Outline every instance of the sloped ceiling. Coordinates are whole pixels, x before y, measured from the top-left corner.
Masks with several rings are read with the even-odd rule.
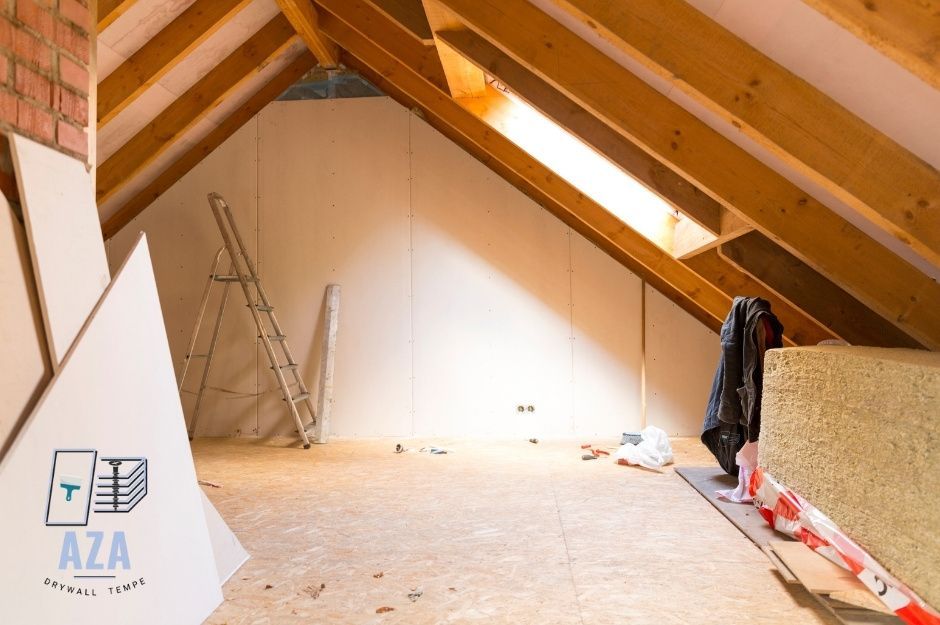
[[[359,72],[403,105],[420,110],[428,122],[713,329],[719,326],[735,294],[770,298],[788,330],[787,344],[807,344],[838,337],[854,343],[938,349],[940,338],[940,60],[923,49],[923,34],[940,32],[940,15],[862,15],[834,0],[688,0],[634,3],[606,0],[126,0],[99,17],[97,158],[99,209],[106,237],[117,231],[263,107],[315,65],[342,65]],[[645,239],[489,126],[466,98],[491,98],[483,76],[493,76],[709,231],[712,244],[676,256]]]

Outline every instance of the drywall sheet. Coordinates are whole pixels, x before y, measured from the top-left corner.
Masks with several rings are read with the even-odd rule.
[[[0,498],[10,504],[4,514],[4,531],[16,539],[4,541],[0,551],[0,583],[5,595],[19,600],[0,602],[0,621],[7,623],[201,623],[221,601],[218,577],[177,394],[146,239],[141,239],[112,283],[0,467]],[[43,521],[52,513],[55,525]]]
[[[53,369],[57,368],[110,279],[94,197],[91,175],[79,161],[38,143],[14,134],[10,140],[28,239]]]
[[[571,296],[573,339],[573,414],[577,433],[600,436],[615,436],[626,431],[636,431],[643,428],[641,375],[643,363],[642,340],[643,311],[642,280],[579,234],[571,231]]]
[[[259,246],[263,281],[310,391],[316,392],[319,374],[326,285],[339,284],[343,291],[342,334],[336,349],[331,436],[401,436],[411,433],[411,334],[410,311],[408,112],[388,99],[366,99],[335,101],[273,102],[258,117],[260,142],[259,189]],[[258,369],[259,385],[272,390],[263,396],[259,405],[260,435],[293,435],[294,429],[262,353]]]
[[[111,242],[112,259],[130,247],[133,231],[148,231],[175,364],[181,364],[212,257],[221,242],[204,196],[218,190],[232,207],[309,388],[315,393],[321,354],[325,286],[334,282],[343,288],[341,334],[337,344],[332,431],[336,436],[467,436],[516,438],[611,435],[641,427],[642,281],[412,114],[386,97],[349,100],[274,102],[175,185]],[[296,436],[239,291],[232,294],[197,436]],[[673,306],[660,305],[666,322],[683,336],[654,352],[666,381],[660,392],[674,392],[669,372],[709,384],[717,359],[717,337]],[[677,432],[696,433],[705,400],[697,398],[670,411]],[[189,390],[198,382],[199,362],[193,365]],[[700,349],[715,355],[688,362]],[[191,414],[191,395],[184,394],[185,414]],[[214,297],[206,316],[215,318]],[[705,362],[704,371],[684,374]]]
[[[179,373],[212,261],[223,242],[207,200],[207,193],[219,192],[229,204],[249,252],[257,261],[257,143],[256,122],[249,122],[156,201],[153,205],[108,242],[112,268],[129,252],[139,231],[147,231],[174,365]],[[213,361],[209,390],[204,398],[197,436],[255,435],[258,431],[257,394],[260,388],[274,387],[275,383],[266,368],[259,377],[258,356],[266,360],[241,290],[236,283],[232,287],[220,338],[220,356]],[[222,290],[220,284],[214,284],[196,353],[205,353]],[[194,395],[202,373],[202,363],[196,360],[190,368],[182,397],[185,416],[192,415]]]
[[[32,274],[32,269],[23,227],[13,213],[5,197],[0,193],[0,290],[4,298],[4,322],[0,326],[0,342],[4,347],[3,371],[0,375],[0,395],[5,405],[0,414],[0,460],[8,444],[8,438],[20,422],[31,409],[51,373],[45,356],[45,338],[42,327],[42,320]]]
[[[701,428],[714,374],[720,355],[720,343],[717,335],[647,284],[645,296],[645,364],[647,424],[659,427],[670,435],[699,436]]]
[[[435,435],[539,437],[571,435],[571,378],[569,250],[567,227],[419,119],[412,118],[413,283],[415,431]]]
[[[200,489],[202,502],[220,585],[225,583],[250,557],[234,534],[204,492]]]

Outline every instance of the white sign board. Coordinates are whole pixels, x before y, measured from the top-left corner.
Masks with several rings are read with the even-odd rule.
[[[74,625],[115,623],[187,625],[201,623],[222,600],[204,509],[191,455],[146,240],[142,237],[112,282],[0,466],[0,501],[5,501],[2,524],[7,538],[0,546],[0,624],[67,623]]]

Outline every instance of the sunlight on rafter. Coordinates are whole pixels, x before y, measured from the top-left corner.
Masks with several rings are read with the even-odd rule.
[[[672,253],[673,233],[678,219],[672,207],[613,163],[512,93],[489,86],[485,97],[459,99],[460,103],[542,163],[626,224],[667,251]]]

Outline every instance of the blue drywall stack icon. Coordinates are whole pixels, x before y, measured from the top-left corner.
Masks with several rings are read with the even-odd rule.
[[[143,458],[122,458],[109,457],[100,459],[96,476],[94,498],[94,513],[126,513],[133,509],[147,494],[147,460]]]

